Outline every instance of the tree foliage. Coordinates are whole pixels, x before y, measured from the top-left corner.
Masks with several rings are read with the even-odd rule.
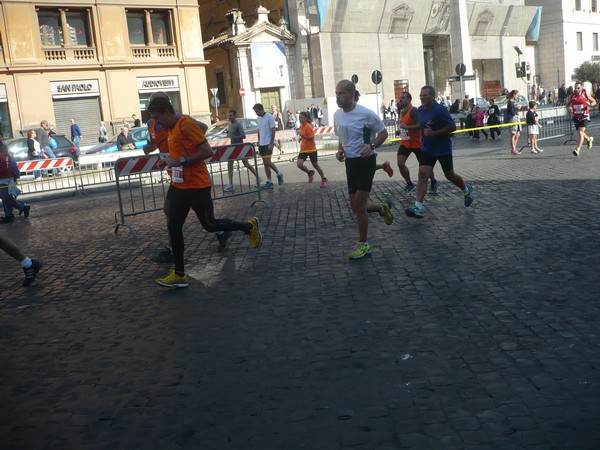
[[[595,84],[600,82],[600,64],[595,62],[590,61],[586,61],[574,70],[574,74],[577,80],[583,82],[588,81]]]

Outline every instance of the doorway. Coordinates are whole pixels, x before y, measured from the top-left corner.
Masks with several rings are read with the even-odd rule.
[[[272,105],[276,105],[279,111],[281,111],[281,103],[279,88],[273,89],[261,89],[261,102],[264,107],[265,111],[270,112]]]

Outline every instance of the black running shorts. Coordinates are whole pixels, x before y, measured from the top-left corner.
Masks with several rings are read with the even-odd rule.
[[[431,155],[423,150],[417,154],[418,161],[420,166],[429,166],[434,167],[438,160],[444,172],[451,171],[453,170],[453,160],[451,154],[447,155],[441,155],[437,156]]]
[[[376,169],[376,156],[374,155],[367,158],[347,158],[345,161],[348,190],[349,194],[354,194],[358,190],[370,192]]]

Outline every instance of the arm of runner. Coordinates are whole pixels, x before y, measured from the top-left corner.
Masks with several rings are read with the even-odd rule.
[[[383,144],[387,140],[388,134],[387,130],[385,128],[379,133],[378,133],[375,139],[372,143],[363,144],[363,151],[361,155],[362,157],[366,158],[372,155],[375,147],[376,148]]]
[[[338,150],[336,154],[336,159],[341,162],[343,162],[345,158],[345,153],[342,146],[341,142],[338,142]]]
[[[436,130],[432,130],[429,126],[425,127],[423,133],[427,136],[431,136],[431,137],[447,135],[452,133],[457,130],[456,124],[453,123],[453,124],[440,128]]]

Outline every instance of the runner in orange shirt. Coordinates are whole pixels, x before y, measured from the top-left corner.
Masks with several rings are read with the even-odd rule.
[[[143,151],[147,155],[158,149],[161,157],[166,158],[169,154],[167,140],[168,134],[167,130],[158,125],[154,120],[150,119],[147,124],[149,136],[148,144],[143,147]],[[169,237],[167,246],[161,249],[155,254],[150,257],[155,263],[172,263],[174,259],[171,247],[170,237]],[[219,251],[223,251],[226,247],[229,234],[222,232],[216,232],[216,236],[219,243]],[[149,102],[151,102],[156,98],[162,98],[170,101],[168,95],[160,90],[150,95]],[[168,226],[168,213],[170,204],[167,192],[167,196],[164,201],[163,210],[167,224]],[[203,132],[206,132],[208,127],[203,122],[197,121]],[[167,172],[170,174],[170,170]]]
[[[405,163],[412,152],[418,158],[421,151],[421,134],[417,110],[412,104],[412,95],[408,92],[404,92],[400,94],[398,101],[399,128],[401,139],[400,145],[397,154],[397,162],[401,175],[406,180],[406,185],[403,191],[407,196],[415,191],[416,187],[411,180],[410,176],[410,172]],[[430,177],[431,183],[430,194],[437,194],[438,190],[438,184],[432,169]]]
[[[325,178],[324,173],[317,161],[317,153],[316,144],[314,138],[314,131],[307,112],[304,111],[299,114],[299,119],[300,125],[297,131],[301,145],[297,161],[297,167],[308,175],[308,182],[312,183],[314,179],[315,171],[307,169],[304,164],[307,158],[310,158],[311,163],[314,168],[319,174],[321,178],[321,188],[326,188],[328,180]]]
[[[234,231],[244,231],[248,238],[252,248],[258,247],[262,241],[258,220],[255,216],[245,223],[224,219],[215,219],[211,194],[211,182],[205,160],[214,154],[199,124],[192,118],[175,114],[173,107],[169,101],[163,98],[155,98],[148,106],[152,119],[159,125],[167,130],[167,141],[169,157],[159,160],[158,167],[171,167],[172,183],[168,195],[170,205],[169,209],[168,226],[173,251],[175,266],[166,276],[155,280],[160,286],[182,288],[188,286],[188,280],[184,267],[184,247],[183,226],[190,209],[194,210],[203,228],[210,232],[223,231],[227,233]]]

